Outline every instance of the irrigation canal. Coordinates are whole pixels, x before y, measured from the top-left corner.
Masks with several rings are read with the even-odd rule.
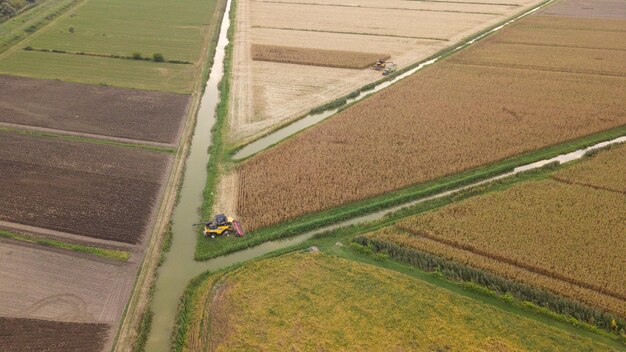
[[[611,144],[626,142],[626,136],[604,142],[570,153],[516,168],[511,172],[432,196],[338,223],[282,240],[272,241],[228,255],[203,262],[194,261],[194,255],[196,240],[196,230],[190,225],[198,221],[198,210],[202,202],[202,195],[207,175],[208,149],[211,143],[211,136],[209,132],[215,123],[215,110],[219,100],[218,85],[223,76],[223,62],[225,54],[225,48],[228,43],[227,32],[230,25],[229,14],[232,0],[228,0],[227,9],[222,23],[214,62],[198,114],[189,156],[186,162],[183,183],[178,204],[173,215],[173,234],[172,245],[165,262],[158,270],[158,276],[155,293],[151,303],[151,309],[154,313],[151,331],[145,349],[152,352],[166,352],[170,350],[170,339],[175,320],[178,303],[188,282],[203,272],[219,270],[237,263],[253,259],[279,249],[302,243],[316,234],[345,226],[379,219],[402,208],[433,199],[446,196],[464,189],[510,176],[525,171],[539,168],[551,162],[563,163],[579,159],[588,151],[604,147]],[[410,75],[421,68],[418,67],[402,75]],[[379,90],[393,83],[385,82]],[[431,64],[429,60],[424,65]]]

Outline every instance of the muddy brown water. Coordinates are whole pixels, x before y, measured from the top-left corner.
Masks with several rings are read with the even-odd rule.
[[[267,242],[251,248],[203,262],[194,261],[196,233],[191,224],[198,222],[198,210],[202,203],[202,195],[207,175],[206,167],[209,158],[208,149],[211,143],[211,129],[215,121],[215,109],[219,99],[218,84],[223,76],[223,60],[228,39],[226,33],[230,25],[229,14],[232,2],[229,0],[220,32],[213,68],[201,103],[189,156],[186,163],[183,184],[180,195],[180,199],[173,216],[173,237],[172,246],[163,265],[159,268],[155,294],[151,303],[151,308],[154,313],[151,331],[146,346],[146,351],[157,352],[170,351],[172,330],[174,325],[178,303],[189,281],[204,272],[219,270],[235,264],[256,258],[274,251],[301,243],[320,233],[354,224],[377,220],[388,214],[425,201],[446,196],[464,189],[496,180],[525,171],[539,168],[551,162],[563,163],[581,158],[587,151],[613,144],[626,142],[626,136],[598,144],[591,147],[519,167],[508,173],[429,197],[409,202],[395,207],[358,217],[285,239]],[[420,69],[417,68],[405,74],[409,75]],[[393,83],[386,82],[387,86]]]
[[[310,114],[290,124],[252,142],[246,145],[235,153],[232,157],[233,160],[239,160],[247,158],[278,143],[283,140],[334,115],[338,113],[341,108],[324,111],[320,113]],[[448,54],[447,52],[423,62],[414,68],[399,75],[390,80],[377,84],[373,89],[362,93],[355,97],[347,100],[347,105],[357,102],[396,83],[405,78],[435,63]],[[452,49],[452,53],[460,50],[493,33],[498,31],[506,26],[541,9],[554,1],[552,0],[533,8],[490,30],[468,41],[463,42]]]

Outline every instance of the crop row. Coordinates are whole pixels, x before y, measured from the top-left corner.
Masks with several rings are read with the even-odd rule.
[[[375,63],[377,59],[388,59],[390,55],[372,53],[332,50],[327,50],[267,45],[253,44],[252,51],[253,60],[308,65],[354,69],[363,69],[368,67]]]

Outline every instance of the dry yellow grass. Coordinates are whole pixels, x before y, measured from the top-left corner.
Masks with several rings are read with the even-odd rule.
[[[441,350],[508,351],[564,350],[570,351],[607,350],[607,346],[600,345],[587,339],[573,338],[569,333],[457,295],[451,292],[395,272],[322,254],[298,253],[249,264],[226,275],[219,285],[212,289],[213,299],[203,301],[210,305],[203,308],[210,312],[210,330],[204,333],[211,336],[210,346],[205,345],[192,351],[431,351]],[[194,319],[187,324],[194,325],[199,323]]]
[[[391,57],[385,54],[381,54],[358,52],[334,50],[326,50],[270,45],[264,45],[254,44],[252,47],[252,54],[253,60],[318,66],[355,69],[362,69],[370,67],[379,59],[387,60]]]
[[[558,180],[570,183],[574,183],[624,193],[626,193],[626,144],[613,148],[608,151],[601,151],[590,160],[587,160],[576,165],[565,169],[556,173],[553,177]]]

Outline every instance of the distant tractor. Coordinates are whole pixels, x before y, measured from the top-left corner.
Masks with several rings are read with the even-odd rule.
[[[385,67],[382,73],[383,76],[386,76],[396,71],[397,70],[397,66],[395,63],[391,62],[387,62]]]
[[[203,235],[210,238],[223,237],[229,236],[233,234],[238,237],[244,237],[244,232],[243,228],[240,223],[232,218],[227,216],[223,214],[216,214],[214,221],[202,222],[193,225],[196,226],[204,225]]]

